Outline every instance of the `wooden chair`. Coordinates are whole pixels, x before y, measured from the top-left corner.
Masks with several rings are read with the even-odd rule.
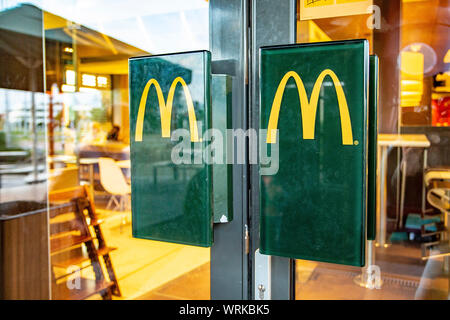
[[[88,186],[78,186],[71,188],[67,188],[49,192],[50,212],[50,246],[53,282],[52,298],[59,300],[74,300],[85,299],[95,294],[100,294],[103,299],[111,299],[112,295],[121,296],[120,290],[109,253],[117,248],[107,247],[101,229],[101,222],[95,212],[94,202]],[[80,271],[91,266],[95,276],[94,280],[81,277]],[[55,270],[61,271],[57,276]]]

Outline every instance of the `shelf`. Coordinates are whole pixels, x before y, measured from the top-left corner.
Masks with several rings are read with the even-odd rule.
[[[64,219],[60,219],[59,221],[51,221],[50,226],[50,232],[51,236],[61,235],[67,233],[75,231],[73,230],[78,230],[79,219],[76,219],[78,218],[71,216],[69,216]],[[87,226],[92,226],[92,227],[100,225],[103,221],[99,219],[94,219],[96,220],[91,220],[89,225]]]
[[[75,227],[76,223],[76,219],[70,219],[70,220],[59,222],[51,222],[50,225],[50,235],[53,237],[63,235],[63,234],[72,232],[77,229]]]
[[[78,265],[86,261],[90,260],[87,252],[83,251],[79,248],[75,249],[68,253],[72,256],[59,258],[57,257],[52,257],[52,265],[56,267],[63,268],[67,268],[73,265]],[[97,250],[98,256],[103,256],[117,249],[113,247],[105,247]]]
[[[82,266],[78,269],[73,271],[73,272],[65,274],[62,274],[54,278],[55,281],[57,282],[64,278],[68,278],[67,277],[75,274],[75,272],[81,272],[81,271],[90,267],[92,266],[90,265],[84,265],[86,266]],[[55,267],[54,265],[53,267]]]
[[[69,234],[67,235],[51,239],[50,242],[51,253],[53,254],[61,251],[75,246],[80,245],[85,242],[92,240],[92,236],[79,235],[75,235]]]
[[[80,289],[68,289],[66,281],[56,285],[53,285],[52,290],[52,300],[83,300],[108,288],[115,284],[112,282],[102,281],[98,281],[90,279],[80,278]]]
[[[57,217],[57,216],[69,213],[75,212],[76,210],[76,205],[72,203],[70,203],[56,204],[52,203],[49,209],[49,217],[52,219]]]

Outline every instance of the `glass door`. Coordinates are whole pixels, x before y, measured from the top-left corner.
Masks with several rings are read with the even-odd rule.
[[[324,5],[320,11],[320,4],[314,7],[306,1],[300,1],[297,25],[297,43],[309,43],[350,39],[368,39],[371,53],[379,57],[378,135],[378,191],[376,239],[367,242],[367,265],[363,268],[344,266],[306,260],[296,260],[296,299],[449,299],[449,291],[448,210],[444,208],[448,203],[448,167],[447,146],[441,142],[448,134],[442,112],[448,90],[446,82],[450,65],[445,61],[448,55],[449,31],[443,20],[449,10],[446,3],[435,1],[355,1],[353,11],[340,15],[340,10],[348,10],[335,3],[334,14]],[[358,12],[358,3],[367,3],[363,11]],[[433,178],[438,171],[443,180]]]
[[[0,8],[1,77],[0,82],[0,176],[1,230],[15,231],[17,237],[35,245],[20,249],[18,239],[6,234],[8,242],[1,242],[1,256],[5,250],[11,258],[1,262],[1,271],[8,270],[13,273],[0,275],[0,279],[11,279],[0,291],[0,299],[210,299],[210,249],[134,238],[132,234],[130,196],[130,128],[128,59],[132,57],[171,52],[208,49],[208,3],[204,1],[178,1],[165,4],[153,2],[97,2],[73,1],[63,4],[45,1],[2,1]],[[160,188],[167,188],[167,182],[174,177],[174,169],[161,165],[155,173]],[[167,150],[162,147],[156,158],[166,156]],[[74,198],[85,200],[74,205]]]

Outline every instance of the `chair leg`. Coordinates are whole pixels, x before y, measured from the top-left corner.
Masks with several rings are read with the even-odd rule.
[[[116,210],[118,206],[120,209],[120,204],[116,198],[116,195],[112,195],[107,205],[106,210],[110,210],[109,209],[113,202],[115,205],[115,207],[111,209],[113,210]]]
[[[114,210],[117,210],[118,207],[120,210],[120,203],[117,199],[115,195],[114,197],[114,201],[115,205]]]
[[[126,225],[127,221],[127,212],[126,214],[127,206],[127,201],[126,195],[122,195],[121,197],[122,211],[121,209],[122,215],[122,225]]]
[[[111,196],[108,203],[106,207],[106,210],[110,210],[109,209],[113,201],[114,197],[115,196]]]
[[[131,209],[131,196],[128,194],[124,196],[126,200],[126,204],[125,206],[127,211],[130,211]]]

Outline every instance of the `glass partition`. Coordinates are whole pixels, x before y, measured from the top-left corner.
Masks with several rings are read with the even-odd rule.
[[[130,198],[130,120],[128,59],[132,57],[165,53],[208,49],[209,30],[208,1],[200,0],[146,1],[53,1],[35,0],[26,2],[10,0],[0,2],[0,233],[0,299],[210,299],[210,249],[132,237]],[[449,235],[450,163],[449,98],[450,92],[449,3],[443,0],[335,0],[319,1],[297,0],[297,43],[358,39],[368,39],[370,54],[376,54],[379,60],[377,207],[376,239],[366,242],[366,265],[362,268],[296,259],[296,299],[449,299]],[[175,170],[166,169],[159,178],[172,179]],[[326,104],[321,94],[319,106]]]
[[[449,134],[446,106],[449,93],[449,51],[448,2],[438,0],[424,1],[353,1],[344,8],[343,0],[326,5],[300,0],[298,4],[297,43],[366,38],[370,42],[370,53],[379,56],[378,138],[377,225],[377,238],[367,243],[366,267],[360,268],[301,260],[296,260],[296,299],[449,299],[449,291],[448,201],[450,176],[449,165]]]
[[[0,299],[48,299],[50,295],[49,284],[50,271],[47,240],[48,224],[47,209],[46,150],[47,98],[45,92],[43,55],[42,12],[36,8],[17,7],[0,11],[0,222],[0,271]],[[29,290],[31,285],[34,290]]]
[[[79,299],[209,299],[209,249],[133,238],[131,229],[128,64],[128,58],[173,50],[208,49],[208,3],[200,1],[179,1],[179,6],[152,2],[147,4],[141,2],[99,1],[87,4],[83,1],[73,1],[65,3],[34,1],[30,5],[8,0],[0,10],[0,69],[0,106],[1,218],[8,218],[9,225],[13,214],[32,211],[42,218],[42,235],[22,229],[17,236],[34,237],[34,249],[41,249],[40,272],[34,272],[36,280],[20,275],[12,277],[29,289],[31,282],[39,280],[43,288],[40,293],[33,289],[31,295],[16,291],[22,288],[11,282],[1,291],[0,298]],[[35,263],[38,259],[31,251],[26,258]],[[167,40],[171,38],[186,38],[184,42]],[[9,242],[2,245],[1,250],[8,250]],[[11,274],[1,274],[0,278],[11,278]],[[167,29],[166,25],[174,25],[174,30]],[[8,267],[15,269],[21,267],[16,264]],[[9,241],[14,241],[9,234],[5,234]],[[15,254],[12,248],[7,254]]]

